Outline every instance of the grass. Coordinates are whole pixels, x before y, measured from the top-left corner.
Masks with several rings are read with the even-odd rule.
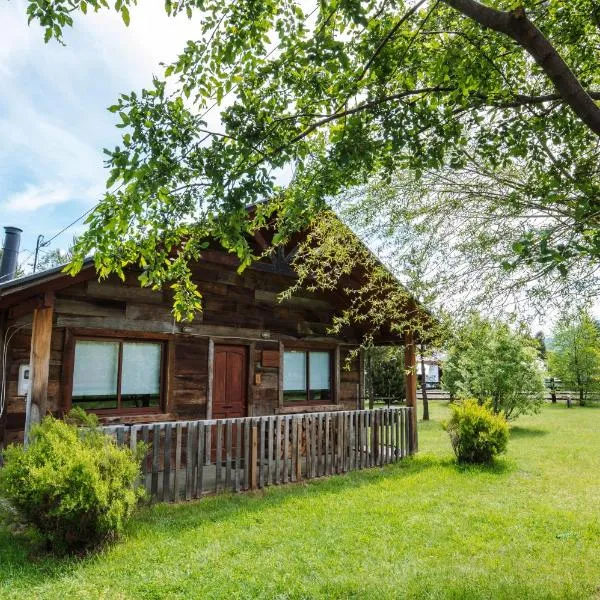
[[[600,409],[547,406],[540,415],[521,418],[512,429],[508,455],[491,468],[462,468],[454,465],[447,437],[439,425],[448,408],[434,402],[431,422],[420,424],[420,456],[404,463],[301,485],[273,488],[259,494],[217,497],[182,505],[157,505],[143,510],[131,523],[125,540],[93,556],[81,559],[53,559],[35,551],[25,540],[15,539],[0,528],[0,598],[271,598],[558,598],[600,598]]]

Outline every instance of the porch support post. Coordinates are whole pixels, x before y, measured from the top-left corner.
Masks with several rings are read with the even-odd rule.
[[[334,357],[334,404],[340,404],[340,398],[341,376],[341,365],[340,346],[339,344],[335,346]]]
[[[359,353],[359,383],[358,387],[357,410],[364,410],[365,406],[365,350],[361,346]]]
[[[280,410],[283,408],[284,402],[284,344],[280,341],[278,346],[279,354],[278,382],[278,406]]]
[[[412,454],[418,450],[417,417],[417,385],[416,358],[414,338],[412,332],[405,333],[405,374],[406,396],[406,406],[411,408],[410,415],[410,453]]]
[[[29,435],[32,425],[39,423],[46,414],[48,410],[47,396],[52,330],[54,299],[54,294],[46,294],[40,301],[39,305],[34,309],[32,327],[30,363],[30,380],[26,406],[26,419],[24,436],[25,446],[29,441]]]

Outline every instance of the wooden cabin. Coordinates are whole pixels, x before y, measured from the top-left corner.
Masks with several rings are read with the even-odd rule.
[[[207,249],[192,271],[202,294],[203,309],[191,323],[176,322],[171,315],[171,293],[167,290],[162,292],[140,287],[136,272],[129,273],[124,282],[114,277],[99,282],[91,259],[74,278],[57,268],[0,283],[0,323],[4,349],[3,374],[4,410],[0,418],[0,444],[23,440],[26,417],[35,423],[46,412],[61,416],[75,405],[96,413],[106,425],[285,414],[362,408],[364,392],[362,359],[357,357],[348,363],[348,354],[360,344],[363,332],[349,327],[336,337],[327,333],[335,314],[344,307],[344,291],[318,294],[304,292],[280,303],[278,294],[289,287],[295,275],[289,263],[292,252],[283,251],[255,263],[240,274],[236,257],[216,249]],[[415,371],[409,373],[407,404],[416,402]],[[402,344],[406,341],[390,333],[381,343]],[[414,365],[414,347],[408,340],[407,365]]]

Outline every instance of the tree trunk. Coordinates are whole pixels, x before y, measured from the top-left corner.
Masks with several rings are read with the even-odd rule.
[[[585,406],[585,396],[583,387],[580,387],[579,390],[579,405],[581,406]]]
[[[417,405],[417,381],[415,347],[413,335],[410,330],[405,334],[404,343],[404,350],[405,356],[404,360],[405,374],[406,398],[406,406],[410,408],[410,432],[409,455],[418,451]]]
[[[420,350],[421,374],[421,386],[423,406],[423,421],[429,421],[429,410],[427,393],[425,372],[425,368],[424,355],[425,347],[423,343],[421,343]]]
[[[600,109],[568,66],[557,50],[538,28],[529,20],[523,7],[519,7],[507,12],[501,11],[487,6],[475,0],[442,0],[447,4],[484,27],[489,28],[504,34],[516,41],[525,51],[529,53],[553,84],[561,96],[588,128],[600,137]]]

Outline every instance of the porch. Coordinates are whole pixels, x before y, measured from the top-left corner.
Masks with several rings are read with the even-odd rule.
[[[104,430],[115,437],[118,443],[134,447],[140,440],[149,446],[142,464],[142,478],[140,485],[144,486],[152,500],[176,502],[228,491],[238,492],[343,473],[396,462],[416,452],[416,433],[414,429],[413,406],[370,410],[347,410],[271,416],[164,422],[145,424],[105,426]]]

